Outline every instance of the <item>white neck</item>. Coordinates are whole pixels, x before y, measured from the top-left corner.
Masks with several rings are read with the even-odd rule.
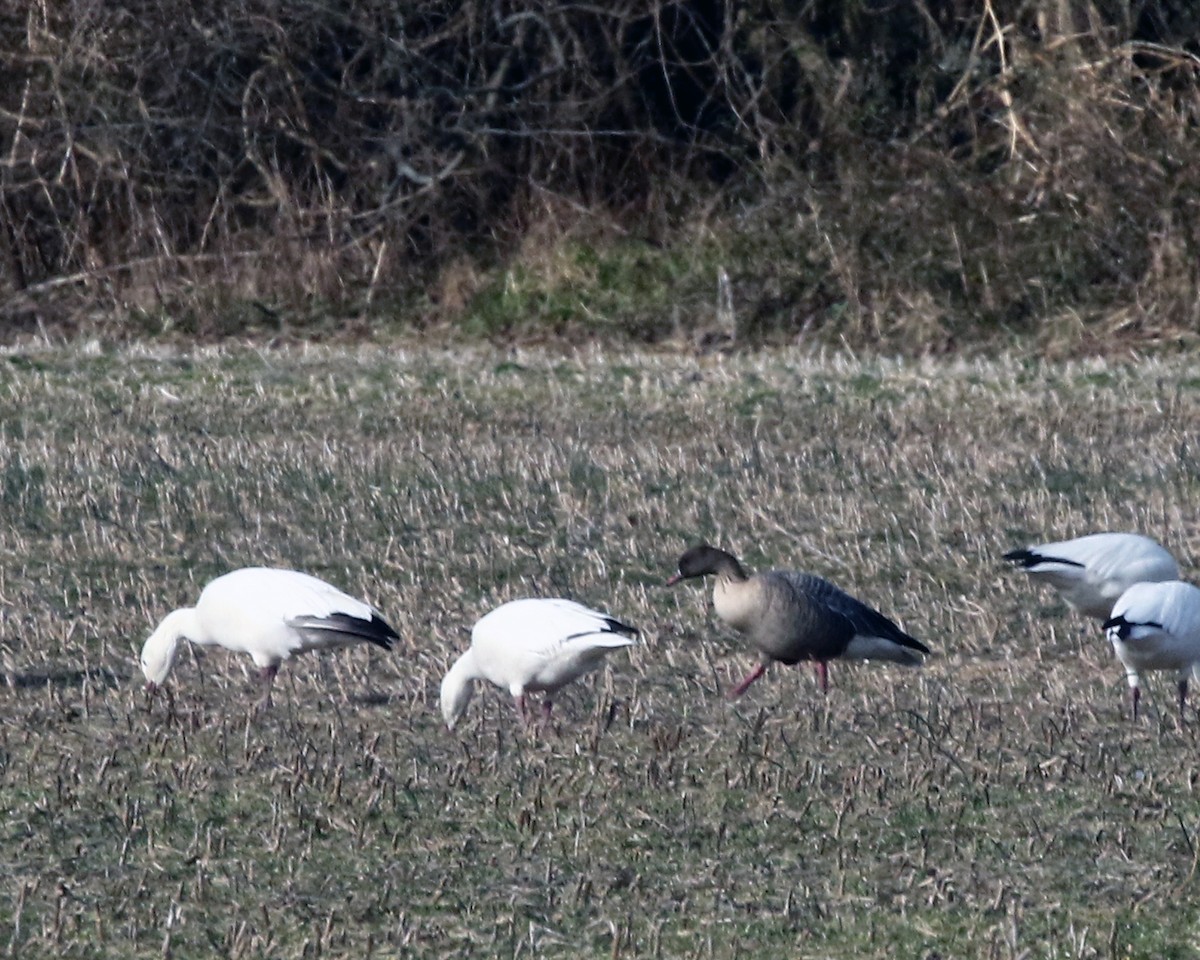
[[[446,674],[441,684],[440,699],[441,709],[447,726],[452,730],[460,718],[471,698],[475,681],[483,678],[476,662],[475,651],[469,648],[454,664]]]
[[[195,608],[182,608],[174,611],[165,617],[144,644],[141,654],[141,665],[148,681],[157,684],[162,683],[170,673],[180,640],[205,641],[197,620]]]

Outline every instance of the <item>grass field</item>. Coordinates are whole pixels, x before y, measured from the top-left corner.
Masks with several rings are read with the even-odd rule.
[[[117,354],[69,349],[12,351],[0,356],[0,805],[0,950],[8,957],[989,957],[1194,957],[1200,949],[1200,717],[1176,720],[1171,676],[1150,675],[1143,720],[1129,722],[1124,677],[1100,631],[997,561],[1010,546],[1104,529],[1138,529],[1160,538],[1193,571],[1200,495],[1200,379],[1189,361],[1134,365],[850,361],[785,353],[712,356],[298,350],[183,353],[132,348]],[[218,651],[185,652],[169,682],[171,696],[147,705],[135,657],[152,626],[216,574],[251,563],[301,567],[377,604],[404,638],[393,655],[363,648],[285,663],[271,708],[261,711],[248,660]],[[661,586],[682,550],[702,538],[736,551],[752,569],[778,564],[820,572],[883,609],[938,652],[923,671],[835,663],[829,697],[819,696],[810,670],[775,667],[736,704],[723,697],[754,659],[715,619],[700,585]],[[572,596],[643,627],[643,643],[559,698],[554,728],[537,737],[520,728],[506,694],[481,690],[453,735],[437,713],[437,684],[478,616],[501,601],[528,594]]]

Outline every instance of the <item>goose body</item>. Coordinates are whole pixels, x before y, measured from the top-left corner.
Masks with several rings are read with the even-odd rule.
[[[1178,670],[1179,707],[1182,715],[1185,706],[1189,674],[1195,672],[1200,661],[1200,588],[1177,580],[1164,582],[1135,584],[1122,594],[1112,609],[1112,615],[1104,624],[1107,635],[1125,668],[1131,692],[1133,718],[1137,718],[1140,695],[1140,673],[1149,670]]]
[[[1131,533],[1097,533],[1070,540],[1043,544],[1011,551],[1002,557],[1028,574],[1031,579],[1049,584],[1073,607],[1088,617],[1106,619],[1112,615],[1113,606],[1127,589],[1137,583],[1176,580],[1179,575],[1177,563],[1168,551],[1151,538]]]
[[[570,600],[553,598],[525,598],[504,603],[481,618],[473,627],[471,645],[446,674],[441,684],[440,703],[445,722],[452,731],[467,707],[476,681],[484,680],[508,690],[522,719],[526,716],[526,693],[540,691],[550,695],[598,666],[610,651],[634,644],[638,630],[607,615]],[[548,695],[543,701],[543,714],[549,715],[552,703]]]
[[[678,572],[667,581],[670,586],[684,579],[716,574],[712,603],[718,616],[734,629],[748,636],[761,653],[760,663],[732,692],[739,697],[764,671],[771,661],[789,664],[813,660],[823,691],[828,687],[827,662],[836,659],[884,660],[917,667],[929,649],[885,616],[819,576],[780,569],[748,576],[734,556],[706,544],[687,550],[680,559]]]
[[[168,613],[146,641],[141,652],[140,665],[151,690],[164,682],[172,668],[181,640],[202,645],[218,645],[233,652],[249,654],[269,689],[281,662],[306,651],[334,648],[357,642],[368,642],[387,650],[399,636],[372,607],[316,577],[292,570],[268,568],[243,568],[213,579],[202,591],[196,605]]]

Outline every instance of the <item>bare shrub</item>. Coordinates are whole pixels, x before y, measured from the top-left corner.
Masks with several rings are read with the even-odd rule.
[[[1186,158],[1194,150],[1198,59],[1183,50],[1131,38],[1090,8],[1091,18],[1049,17],[1050,7],[1005,22],[991,4],[975,15],[975,33],[959,31],[955,46],[930,17],[923,49],[943,52],[942,63],[929,66],[926,83],[913,91],[908,124],[885,141],[871,135],[866,124],[837,121],[837,103],[869,103],[874,78],[854,64],[825,112],[840,163],[796,165],[789,156],[779,168],[754,214],[771,224],[739,278],[743,298],[758,322],[793,334],[813,329],[860,341],[945,349],[996,331],[1037,331],[1050,341],[1082,321],[1095,342],[1135,331],[1158,340],[1188,336],[1196,330],[1198,241],[1194,211],[1200,199],[1200,175]],[[803,259],[781,253],[785,248],[804,250]]]
[[[1070,308],[1101,324],[1117,309],[1167,331],[1196,320],[1196,58],[1185,41],[1195,30],[1186,6],[1161,0],[1138,7],[1042,2],[878,4],[857,0],[796,9],[773,0],[750,4],[697,0],[583,6],[551,0],[528,4],[396,4],[382,0],[220,0],[196,9],[168,1],[19,3],[0,10],[0,283],[8,321],[136,313],[146,326],[221,332],[211,317],[257,303],[248,316],[304,318],[388,310],[444,322],[485,283],[454,280],[491,270],[580,229],[662,245],[691,242],[697,217],[723,238],[745,332],[806,332],[874,340],[915,314],[920,337],[945,346],[996,329],[1027,329]],[[621,315],[613,322],[658,337],[664,325]],[[709,290],[715,281],[706,269],[677,282]]]

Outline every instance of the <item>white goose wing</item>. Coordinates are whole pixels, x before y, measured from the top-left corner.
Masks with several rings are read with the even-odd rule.
[[[1151,538],[1131,533],[1098,533],[1066,541],[1043,544],[1009,552],[1003,556],[1035,579],[1045,581],[1058,590],[1066,601],[1087,615],[1103,618],[1110,615],[1113,604],[1131,585],[1142,582],[1158,582],[1177,579],[1179,573],[1177,563],[1168,551]]]
[[[1139,646],[1180,648],[1194,651],[1194,656],[1200,657],[1200,588],[1178,580],[1158,583],[1138,583],[1126,590],[1114,606],[1111,617],[1104,625],[1108,637],[1115,644],[1122,643],[1134,647]]]
[[[210,642],[248,653],[285,658],[298,652],[357,641],[367,641],[387,649],[398,636],[370,605],[347,594],[319,578],[293,570],[266,568],[244,568],[215,579],[202,591],[197,608]]]
[[[526,598],[505,603],[480,619],[472,630],[472,644],[480,669],[490,680],[515,692],[525,689],[554,689],[576,678],[595,666],[607,651],[634,644],[637,630],[605,614],[569,600],[553,598]]]

